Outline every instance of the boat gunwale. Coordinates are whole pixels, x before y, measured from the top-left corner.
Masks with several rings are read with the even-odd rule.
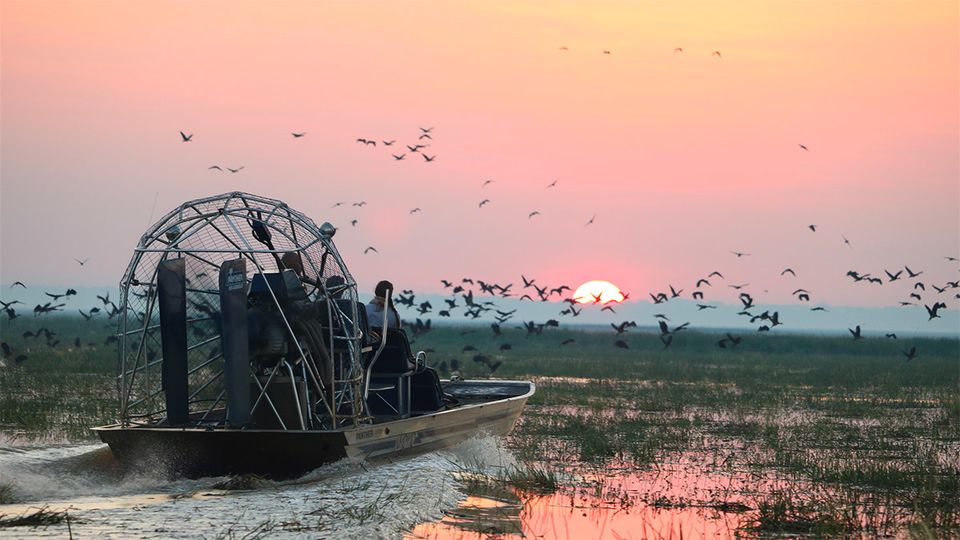
[[[529,399],[536,391],[536,384],[532,381],[488,379],[456,381],[456,383],[465,383],[480,386],[492,386],[500,384],[506,384],[527,385],[527,391],[520,395],[507,397],[490,401],[475,402],[436,412],[403,418],[332,430],[297,430],[229,428],[225,427],[167,426],[133,425],[123,426],[120,422],[91,428],[93,432],[127,431],[186,432],[219,432],[278,433],[303,434],[338,434],[369,429],[375,427],[395,424],[413,420],[420,420],[491,405],[508,403],[512,401]]]

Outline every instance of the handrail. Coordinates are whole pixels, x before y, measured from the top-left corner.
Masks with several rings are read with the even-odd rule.
[[[392,290],[387,288],[383,310],[384,314],[383,319],[383,325],[381,329],[381,342],[373,358],[367,368],[364,389],[364,400],[368,399],[369,386],[374,365],[379,358],[386,344],[388,324],[389,307],[391,304]]]

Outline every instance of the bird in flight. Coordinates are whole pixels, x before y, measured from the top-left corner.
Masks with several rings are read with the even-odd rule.
[[[928,320],[932,320],[935,318],[940,318],[938,312],[941,308],[946,310],[947,306],[944,302],[938,302],[932,306],[924,305],[927,311],[929,316]]]
[[[182,138],[182,142],[191,142],[192,140],[193,134],[188,135],[181,131],[179,132]]]
[[[816,227],[818,227],[814,224],[810,224],[812,225],[808,225],[808,227],[812,232],[816,232]]]
[[[335,208],[343,205],[346,202],[337,202],[330,208]]]
[[[421,208],[418,207],[413,209],[408,213],[412,214],[416,213],[421,212]]]
[[[291,135],[295,138],[300,138],[304,137],[307,133],[305,132],[292,132]]]
[[[227,167],[227,170],[231,173],[236,173],[245,168],[242,166],[240,167],[235,169]]]
[[[540,212],[538,211],[534,211],[530,213],[529,212],[528,219],[529,219],[535,216],[540,215]]]
[[[808,147],[802,144],[799,144],[799,147],[805,151],[809,151]]]
[[[426,162],[431,162],[435,160],[436,156],[437,155],[431,156],[426,155],[428,154],[423,153],[422,156]]]
[[[368,254],[370,252],[378,253],[378,252],[374,247],[370,246],[371,247],[367,247],[364,251],[364,254]]]
[[[25,284],[23,282],[19,281],[15,281],[10,287],[11,289],[18,285],[24,288],[25,289],[27,288]]]
[[[593,224],[596,217],[596,215],[595,213],[585,225],[586,226]]]
[[[208,167],[208,170],[215,169],[220,171],[223,172],[223,170],[220,166],[216,165],[211,165],[213,166]]]
[[[566,46],[563,46],[559,47],[559,50],[567,51],[570,49]]]
[[[421,127],[418,129],[420,129],[422,133],[429,133],[434,129],[433,127],[425,128]]]
[[[740,258],[744,256],[748,256],[751,254],[747,253],[739,252],[735,251],[731,251],[731,253],[735,254],[738,258]]]
[[[547,185],[545,189],[548,189],[556,186],[558,181],[559,180],[554,180],[553,182],[548,185]]]
[[[917,357],[916,347],[914,345],[910,350],[901,352],[906,356],[908,362],[913,359]]]
[[[355,227],[357,225],[358,221],[359,220],[354,219],[352,220],[351,221],[351,225]]]
[[[852,334],[854,340],[862,339],[861,330],[861,329],[860,325],[856,325],[855,329],[849,329],[848,327],[848,331]]]
[[[684,51],[682,47],[678,47],[674,49],[674,53],[682,53]]]
[[[406,153],[404,153],[399,155],[391,154],[394,159],[398,161],[401,160],[403,160],[405,157]]]
[[[87,258],[82,259],[82,260],[74,258],[74,259],[80,266],[84,266],[89,259]]]
[[[367,204],[366,201],[360,201],[362,202],[353,203],[353,206],[356,207],[362,207],[366,205]]]
[[[793,269],[789,268],[787,268],[783,270],[780,275],[782,276],[788,273],[792,274],[795,278],[796,276],[796,275]]]
[[[381,141],[384,146],[389,146],[393,145],[396,141],[397,140],[391,140],[389,141]]]
[[[425,138],[431,140],[432,140],[432,136],[431,135],[427,133],[422,133],[418,138],[418,140],[421,140]]]
[[[848,246],[852,248],[852,245],[845,235],[842,234],[841,236],[842,236],[844,243]]]
[[[487,185],[496,182],[493,180],[487,180],[482,184],[481,189],[482,189],[487,186]]]
[[[484,200],[480,202],[478,207],[481,208],[486,204],[492,202],[488,199],[484,199]]]
[[[609,50],[603,50],[602,53],[606,55],[610,55],[611,53],[611,51]]]
[[[722,59],[722,56],[720,51],[713,51],[712,56],[717,56],[717,57]]]

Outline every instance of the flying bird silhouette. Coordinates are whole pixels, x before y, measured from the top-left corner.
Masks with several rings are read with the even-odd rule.
[[[538,211],[534,211],[530,213],[529,212],[528,219],[529,219],[535,216],[540,215],[540,212]]]
[[[941,309],[946,309],[947,305],[942,302],[937,302],[932,307],[927,305],[924,306],[926,309],[929,317],[927,321],[932,320],[935,318],[940,318],[938,311]]]
[[[307,133],[308,132],[292,132],[291,135],[295,138],[300,138],[304,137]]]
[[[482,184],[481,189],[487,186],[487,185],[496,182],[493,180],[487,180]]]
[[[722,59],[722,56],[720,51],[713,51],[712,56],[717,56],[717,57]]]
[[[809,151],[808,147],[802,144],[799,144],[799,147],[805,151]]]
[[[481,208],[486,204],[492,202],[488,199],[485,199],[479,203],[478,207]]]
[[[553,182],[548,185],[547,185],[545,189],[548,189],[556,186],[558,181],[559,180],[554,180]]]
[[[191,142],[193,137],[193,134],[188,135],[181,131],[179,132],[182,138],[182,142]]]
[[[816,227],[818,227],[814,224],[810,224],[812,225],[808,225],[808,227],[811,231],[816,232]]]
[[[366,254],[370,252],[378,253],[378,252],[374,247],[370,246],[371,247],[367,247],[364,251],[364,254]]]
[[[596,215],[595,213],[585,225],[586,226],[593,224],[596,217]]]
[[[861,330],[861,329],[860,325],[856,325],[855,329],[849,329],[848,327],[848,331],[852,334],[854,340],[857,340],[862,339]]]

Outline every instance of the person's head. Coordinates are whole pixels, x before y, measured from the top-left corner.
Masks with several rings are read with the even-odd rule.
[[[387,292],[389,290],[393,291],[393,287],[392,283],[386,280],[382,280],[376,285],[375,290],[375,296],[379,298],[386,298]]]
[[[282,265],[285,269],[292,269],[299,277],[303,277],[304,273],[304,269],[302,260],[300,254],[296,252],[287,252],[282,255],[280,261]]]
[[[338,275],[334,275],[327,278],[325,282],[325,287],[327,292],[331,298],[340,298],[345,290],[345,281],[343,277]]]

